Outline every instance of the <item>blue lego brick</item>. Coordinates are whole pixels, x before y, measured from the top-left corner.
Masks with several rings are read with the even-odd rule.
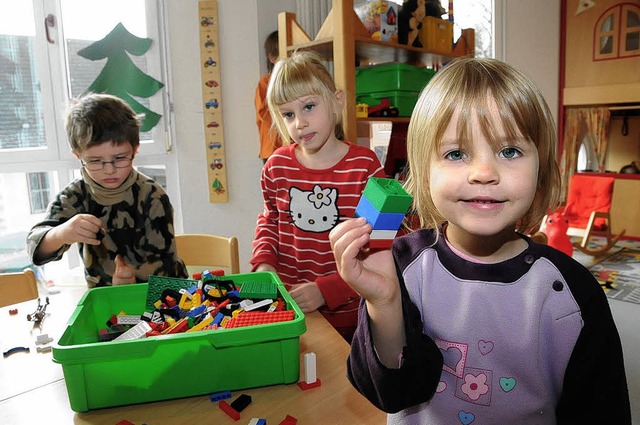
[[[213,402],[214,402],[226,399],[231,398],[232,395],[230,391],[221,391],[223,392],[218,392],[210,395],[209,397],[212,403]]]
[[[385,213],[378,211],[370,201],[366,197],[362,196],[356,209],[356,216],[366,218],[368,223],[370,223],[375,230],[398,230],[400,227],[405,216],[403,213]]]

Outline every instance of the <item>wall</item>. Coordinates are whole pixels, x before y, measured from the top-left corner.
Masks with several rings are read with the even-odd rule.
[[[182,230],[186,233],[211,233],[226,236],[235,235],[239,238],[241,269],[248,272],[256,217],[262,208],[259,179],[262,164],[258,157],[258,139],[253,102],[255,87],[260,76],[266,69],[263,47],[264,37],[277,26],[277,11],[296,11],[295,0],[218,0],[220,57],[223,116],[227,161],[227,173],[229,200],[228,204],[209,204],[208,198],[204,138],[197,19],[197,0],[166,2],[169,21],[173,92],[180,198],[172,202],[182,209]],[[520,68],[538,84],[555,115],[557,110],[559,35],[559,2],[550,0],[529,1],[525,0],[500,0],[503,4],[501,22],[504,26],[504,59]]]
[[[501,25],[503,29],[501,43],[503,50],[503,56],[499,58],[517,67],[531,78],[541,91],[545,98],[552,112],[557,123],[558,119],[559,67],[560,45],[560,2],[556,0],[539,0],[535,1],[521,0],[502,0],[503,14],[501,21],[496,24]]]
[[[583,2],[579,0],[568,0],[566,14],[566,73],[564,95],[564,105],[608,104],[630,102],[638,102],[640,90],[640,58],[637,51],[635,56],[619,58],[612,52],[612,58],[605,60],[593,60],[598,50],[594,53],[595,32],[598,28],[598,20],[614,11],[620,12],[623,6],[616,6],[621,4],[631,8],[632,3],[619,0],[605,0],[594,2],[593,6],[576,15],[577,6]],[[624,42],[616,38],[616,50]],[[639,5],[636,1],[636,11]]]
[[[175,116],[175,132],[177,149],[180,198],[177,202],[182,210],[182,229],[184,233],[209,233],[227,236],[237,235],[240,245],[240,260],[242,270],[247,272],[256,218],[262,207],[259,180],[262,163],[258,156],[258,135],[255,119],[254,98],[256,85],[261,74],[266,71],[266,59],[263,52],[263,42],[266,35],[277,27],[277,12],[281,10],[295,11],[294,0],[259,1],[255,0],[218,0],[220,65],[229,202],[225,204],[209,204],[203,122],[204,117],[201,89],[198,36],[198,0],[166,2],[169,21],[170,64],[172,64],[173,103]]]

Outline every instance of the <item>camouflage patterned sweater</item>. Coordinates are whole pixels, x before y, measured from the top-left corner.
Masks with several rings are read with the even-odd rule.
[[[32,228],[27,238],[27,249],[34,265],[40,265],[60,259],[71,245],[64,245],[54,254],[46,258],[36,255],[37,249],[45,234],[52,228],[63,223],[75,215],[81,213],[91,214],[101,219],[107,232],[99,245],[95,246],[82,243],[77,244],[85,266],[85,276],[89,287],[104,286],[110,285],[115,268],[114,260],[117,254],[122,254],[126,262],[137,269],[136,278],[137,282],[146,282],[149,275],[158,275],[176,277],[187,277],[188,273],[182,260],[177,257],[173,223],[173,209],[168,196],[161,186],[143,174],[133,170],[126,182],[119,188],[121,193],[116,189],[117,199],[114,199],[114,191],[108,191],[95,183],[83,172],[83,178],[75,180],[59,193],[48,208],[45,219]]]

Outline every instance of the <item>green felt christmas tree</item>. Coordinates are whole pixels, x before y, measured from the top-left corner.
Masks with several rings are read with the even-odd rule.
[[[94,82],[88,88],[88,92],[112,94],[119,97],[126,101],[136,113],[144,114],[141,132],[149,131],[156,125],[162,116],[150,110],[132,97],[149,98],[162,88],[164,84],[143,72],[134,64],[129,55],[141,56],[147,52],[151,46],[152,40],[148,38],[140,38],[130,33],[122,23],[118,23],[110,33],[102,39],[95,42],[78,52],[79,56],[93,61],[107,59],[105,66]]]

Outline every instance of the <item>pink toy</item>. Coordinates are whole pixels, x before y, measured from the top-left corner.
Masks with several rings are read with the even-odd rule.
[[[561,251],[570,256],[573,254],[573,246],[567,233],[568,229],[568,221],[561,212],[555,212],[547,216],[544,229],[543,230],[547,236],[548,240],[547,244],[552,247]]]

